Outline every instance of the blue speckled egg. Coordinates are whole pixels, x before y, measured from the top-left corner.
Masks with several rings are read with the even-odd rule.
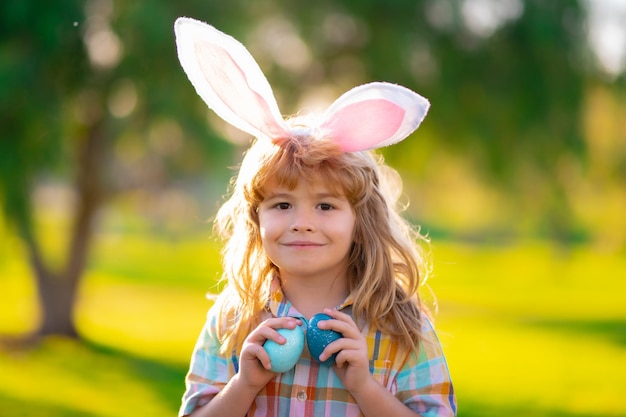
[[[336,331],[327,329],[320,329],[317,322],[331,319],[333,318],[323,313],[318,313],[312,317],[308,323],[307,335],[307,345],[312,358],[321,364],[327,366],[331,366],[335,361],[337,353],[334,353],[331,357],[320,363],[319,356],[327,346],[334,341],[342,337],[342,334]]]
[[[304,332],[300,326],[297,326],[293,329],[289,329],[283,328],[276,330],[287,340],[285,344],[279,344],[271,340],[267,340],[263,346],[269,356],[271,363],[271,371],[278,373],[283,373],[288,371],[293,368],[298,361],[304,348]]]

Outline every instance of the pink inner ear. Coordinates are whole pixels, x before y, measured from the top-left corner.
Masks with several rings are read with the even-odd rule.
[[[220,63],[219,65],[204,65],[200,67],[206,81],[211,87],[224,106],[254,128],[272,137],[278,137],[284,135],[284,131],[271,116],[271,111],[266,100],[250,86],[246,74],[226,50],[206,42],[196,41],[195,51],[199,62]],[[214,107],[213,111],[220,111]]]
[[[350,152],[374,148],[391,138],[397,132],[403,121],[405,113],[403,108],[387,100],[381,99],[373,99],[347,105],[334,113],[324,126],[329,129],[333,141],[339,144],[343,151]]]

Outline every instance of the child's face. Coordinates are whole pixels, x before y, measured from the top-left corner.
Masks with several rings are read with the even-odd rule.
[[[271,261],[278,267],[283,278],[333,278],[345,276],[348,254],[352,244],[355,225],[355,213],[344,195],[338,195],[321,182],[312,183],[300,181],[292,191],[271,181],[264,189],[265,198],[259,206],[258,214],[263,247]]]

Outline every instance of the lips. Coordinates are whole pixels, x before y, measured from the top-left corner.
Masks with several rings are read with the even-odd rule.
[[[283,244],[284,246],[291,247],[318,247],[323,246],[323,244],[315,242],[307,241],[291,241]]]

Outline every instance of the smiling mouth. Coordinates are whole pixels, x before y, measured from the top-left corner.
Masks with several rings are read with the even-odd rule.
[[[313,242],[300,241],[297,241],[293,242],[289,242],[284,244],[284,246],[291,247],[300,248],[315,247],[319,247],[323,246],[322,244]]]

